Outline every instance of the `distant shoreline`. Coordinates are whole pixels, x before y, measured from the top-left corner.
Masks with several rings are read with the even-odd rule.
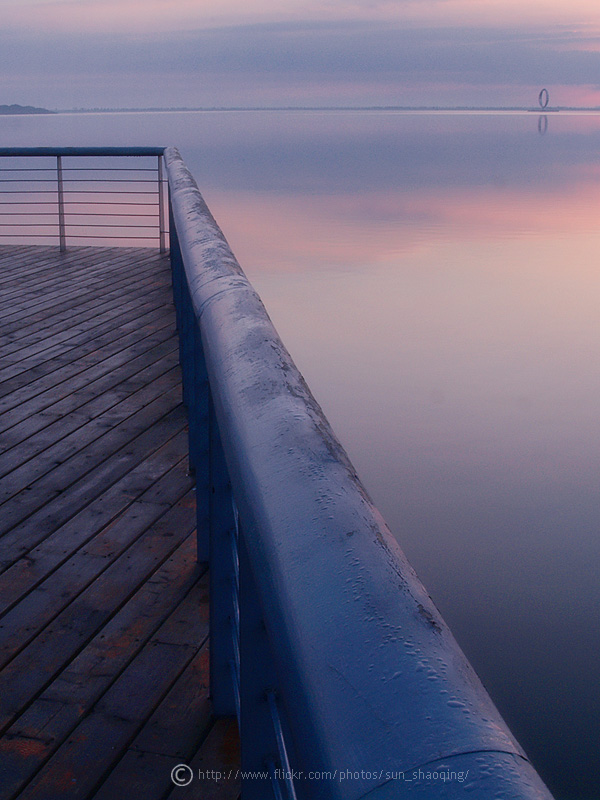
[[[17,115],[53,114],[58,113],[44,108],[40,108],[32,106],[23,106],[16,104],[12,104],[10,105],[0,105],[0,115],[8,116]]]
[[[132,108],[90,108],[58,109],[48,113],[71,114],[119,113],[225,112],[244,112],[269,111],[273,112],[290,111],[385,111],[438,113],[455,112],[498,112],[537,113],[541,114],[561,112],[600,112],[600,107],[554,107],[545,109],[528,107],[512,106],[487,107],[471,106],[333,106],[236,106],[218,107],[154,107]]]
[[[15,104],[11,105],[0,105],[0,115],[8,116],[17,115],[55,114],[171,113],[218,112],[372,112],[437,113],[536,113],[541,114],[564,112],[600,113],[600,106],[592,107],[551,107],[543,108],[512,106],[393,106],[389,105],[359,106],[227,106],[171,107],[112,108],[108,107],[61,109],[49,109]]]

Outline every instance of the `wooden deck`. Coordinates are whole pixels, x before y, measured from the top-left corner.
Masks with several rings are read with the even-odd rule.
[[[206,568],[195,559],[195,498],[188,472],[186,414],[182,406],[178,354],[168,260],[151,249],[77,248],[63,254],[50,247],[0,247],[0,766],[0,799],[47,800],[86,798],[117,800],[192,798],[227,800],[239,797],[239,785],[228,773],[239,766],[236,725],[213,719],[208,698],[208,596]],[[228,772],[226,779],[195,778],[187,789],[174,788],[170,771],[182,762],[198,769]]]

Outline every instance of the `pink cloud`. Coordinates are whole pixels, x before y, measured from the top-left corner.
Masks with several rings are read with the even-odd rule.
[[[1,26],[78,32],[91,31],[122,31],[125,25],[131,32],[187,29],[190,25],[202,28],[226,24],[243,24],[255,22],[302,20],[369,20],[430,26],[463,25],[477,26],[490,25],[505,27],[517,24],[549,24],[560,22],[583,25],[600,24],[600,8],[595,0],[572,0],[567,4],[559,0],[491,0],[385,0],[330,0],[326,3],[315,0],[287,0],[283,4],[278,0],[262,0],[249,6],[246,0],[220,0],[218,4],[188,0],[28,0],[7,0],[3,5]]]

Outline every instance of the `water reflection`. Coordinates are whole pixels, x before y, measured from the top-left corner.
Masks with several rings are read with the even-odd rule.
[[[554,115],[551,134],[541,142],[529,115],[404,115],[389,113],[246,113],[115,115],[10,121],[0,136],[4,144],[178,144],[239,258],[260,291],[277,326],[393,530],[520,741],[559,799],[600,797],[599,735],[600,707],[596,671],[600,640],[598,568],[599,564],[600,394],[600,292],[598,210],[600,203],[600,117],[589,115]]]
[[[598,416],[600,337],[597,209],[600,201],[598,120],[553,119],[553,133],[541,147],[528,118],[395,118],[383,115],[366,119],[312,121],[316,135],[307,137],[306,120],[289,122],[294,132],[283,141],[250,136],[231,163],[221,161],[221,144],[214,144],[222,184],[213,179],[214,164],[198,164],[214,211],[266,301],[270,313],[388,521],[520,740],[559,798],[598,796],[599,779],[596,734],[600,711],[594,676],[600,644],[598,609],[600,430]]]

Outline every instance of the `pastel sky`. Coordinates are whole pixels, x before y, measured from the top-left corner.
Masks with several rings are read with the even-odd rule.
[[[541,86],[548,87],[554,105],[600,105],[600,4],[595,0],[426,0],[301,0],[219,0],[15,0],[3,0],[0,21],[0,103],[36,104],[51,108],[104,107],[275,105],[534,105]]]

